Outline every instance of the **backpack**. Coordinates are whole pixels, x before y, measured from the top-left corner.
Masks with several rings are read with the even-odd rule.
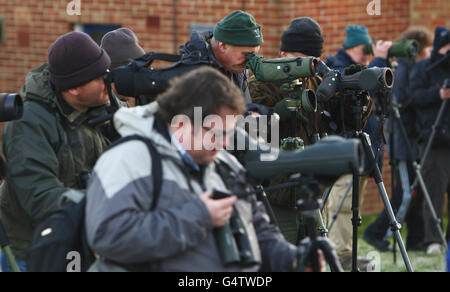
[[[64,272],[68,271],[81,272],[86,272],[95,260],[94,254],[88,246],[85,225],[85,215],[86,197],[82,192],[73,190],[65,194],[64,198],[67,202],[64,206],[54,212],[41,224],[37,228],[34,235],[32,247],[27,259],[27,269],[31,272]],[[151,156],[152,164],[153,181],[155,188],[151,211],[156,208],[161,190],[162,178],[162,164],[160,155],[150,139],[137,135],[131,135],[118,140],[111,145],[108,150],[120,144],[133,140],[139,140],[146,144]]]

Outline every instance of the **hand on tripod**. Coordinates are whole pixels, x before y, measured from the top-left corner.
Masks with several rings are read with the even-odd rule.
[[[317,180],[311,177],[300,177],[299,182],[299,192],[302,199],[297,202],[297,208],[304,220],[307,238],[304,238],[299,244],[299,250],[298,271],[306,271],[323,272],[326,261],[329,265],[332,272],[342,272],[343,270],[339,261],[337,255],[331,242],[327,239],[323,237],[318,237],[316,233],[317,225],[316,218],[316,214],[320,209],[321,205],[319,183]]]
[[[449,79],[445,79],[443,87],[440,90],[440,96],[442,100],[445,100],[450,98],[450,84]]]
[[[313,251],[312,241],[308,238],[305,238],[299,245],[298,250],[298,254],[297,271],[302,272],[326,272],[326,262],[324,254],[321,250],[317,250],[317,254],[315,255],[317,259],[317,264],[316,268],[313,263],[313,259],[311,259],[311,255]]]
[[[441,88],[440,91],[440,95],[441,99],[446,100],[444,99],[449,99],[450,97],[450,89],[448,88]]]

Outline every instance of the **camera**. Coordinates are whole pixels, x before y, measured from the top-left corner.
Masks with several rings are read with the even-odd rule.
[[[19,94],[0,94],[0,122],[4,122],[16,120],[21,118],[23,114],[23,102]]]

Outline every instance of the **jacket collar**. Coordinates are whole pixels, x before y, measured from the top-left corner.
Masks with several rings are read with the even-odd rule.
[[[349,66],[355,64],[356,64],[351,58],[345,51],[343,48],[339,50],[337,54],[339,61],[347,65],[345,66]]]

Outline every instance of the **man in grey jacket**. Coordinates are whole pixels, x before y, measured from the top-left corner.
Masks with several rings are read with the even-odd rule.
[[[295,271],[299,254],[296,246],[290,244],[285,240],[276,226],[272,225],[262,204],[253,196],[239,199],[235,196],[217,200],[211,199],[212,189],[234,192],[236,186],[245,184],[245,170],[234,157],[225,151],[229,136],[236,128],[236,116],[244,112],[245,104],[237,87],[227,78],[212,68],[204,67],[195,70],[174,81],[171,88],[154,103],[146,106],[119,110],[114,119],[117,130],[124,136],[137,134],[151,139],[162,159],[163,176],[160,195],[155,209],[151,210],[154,191],[151,156],[145,144],[140,141],[130,141],[119,145],[106,152],[97,163],[87,191],[86,221],[88,242],[93,250],[104,259],[104,263],[114,263],[131,270],[158,271],[258,271],[263,266],[265,270],[278,271]],[[249,244],[254,255],[253,264],[245,266],[238,264],[224,264],[213,232],[227,223],[232,214],[240,217],[248,236]],[[228,169],[230,175],[226,179],[220,169]]]

